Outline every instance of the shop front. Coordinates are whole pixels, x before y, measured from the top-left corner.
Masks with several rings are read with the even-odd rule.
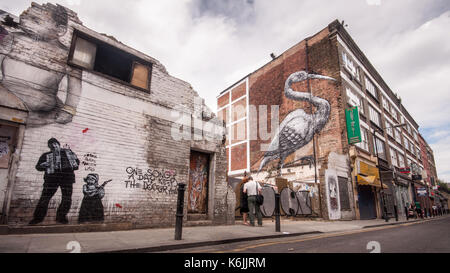
[[[415,202],[419,204],[421,209],[425,212],[425,216],[427,216],[432,207],[426,185],[421,183],[422,182],[413,181],[415,194],[416,197]]]
[[[409,193],[409,186],[411,182],[408,178],[403,176],[399,174],[397,174],[395,181],[394,179],[395,187],[397,204],[399,215],[406,217],[407,209],[410,205],[412,201],[412,200]]]
[[[369,219],[373,219],[377,218],[377,216],[381,217],[381,206],[379,205],[380,197],[381,182],[378,169],[375,165],[360,160],[356,160],[357,173],[356,177],[358,196],[358,203],[360,219],[362,220]]]
[[[386,206],[386,210],[388,217],[392,218],[395,217],[395,211],[397,208],[396,197],[396,193],[394,185],[394,174],[392,170],[386,166],[388,162],[382,162],[380,158],[379,162],[380,162],[379,166],[381,175],[381,181],[383,186],[384,206]],[[379,204],[383,207],[383,203]]]

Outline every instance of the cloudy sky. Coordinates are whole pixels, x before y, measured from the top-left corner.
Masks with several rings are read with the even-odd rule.
[[[86,26],[96,31],[115,36],[118,40],[159,60],[165,65],[170,74],[189,82],[205,100],[212,110],[216,110],[216,96],[227,87],[269,61],[272,52],[278,55],[296,43],[324,28],[336,18],[348,25],[347,30],[393,91],[399,94],[404,105],[420,126],[420,131],[434,151],[439,178],[450,183],[450,0],[281,0],[153,0],[149,1],[83,0],[62,0],[57,2],[76,11]],[[0,8],[18,15],[30,5],[30,0],[0,1]],[[34,1],[39,3],[52,1]]]

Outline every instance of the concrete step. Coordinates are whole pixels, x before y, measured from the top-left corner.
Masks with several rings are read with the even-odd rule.
[[[120,230],[129,230],[134,228],[133,224],[128,222],[123,223],[105,224],[104,223],[94,224],[87,224],[73,225],[69,224],[65,225],[64,224],[56,225],[34,225],[28,226],[6,227],[6,234],[28,234],[51,233],[66,233],[89,232],[100,232]],[[0,233],[2,230],[0,227]]]
[[[0,225],[0,235],[7,235],[8,233],[8,226],[6,225]]]
[[[207,214],[200,214],[188,213],[187,216],[187,221],[199,221],[208,220],[208,218]]]
[[[211,220],[200,220],[196,221],[188,221],[184,224],[182,225],[185,226],[189,227],[202,226],[211,226],[213,225]]]

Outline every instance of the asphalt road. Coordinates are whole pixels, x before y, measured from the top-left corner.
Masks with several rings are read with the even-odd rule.
[[[371,253],[450,253],[450,217],[433,219],[423,222],[409,223],[405,224],[372,228],[335,233],[317,234],[312,235],[268,240],[263,240],[229,244],[197,248],[183,249],[175,251],[167,251],[166,253],[172,252],[191,253]]]

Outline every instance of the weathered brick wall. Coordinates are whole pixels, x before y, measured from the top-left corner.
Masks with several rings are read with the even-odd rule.
[[[317,109],[308,102],[302,101],[295,101],[286,97],[284,93],[286,79],[294,72],[308,69],[309,73],[314,73],[335,78],[335,82],[325,80],[313,79],[309,80],[312,95],[327,100],[331,107],[329,117],[324,127],[315,136],[316,141],[315,145],[318,171],[318,180],[320,184],[321,201],[322,217],[328,220],[328,210],[329,194],[325,186],[325,172],[329,167],[337,171],[337,176],[351,177],[348,162],[339,156],[347,156],[345,113],[345,102],[342,97],[342,89],[340,85],[340,72],[336,39],[330,39],[328,29],[324,29],[312,37],[306,42],[305,40],[295,45],[271,62],[249,76],[250,100],[250,105],[267,105],[267,124],[268,132],[271,131],[270,117],[271,113],[271,105],[279,105],[279,120],[280,124],[288,114],[297,109],[303,109],[306,114],[316,113]],[[250,132],[251,137],[250,148],[251,157],[250,158],[252,171],[258,170],[265,152],[262,149],[262,144],[269,144],[271,140],[263,141],[259,135],[259,127],[261,123],[257,114],[250,116]],[[311,141],[287,157],[285,164],[313,154],[313,141]],[[292,90],[308,92],[307,81],[292,84]],[[292,177],[293,181],[314,181],[314,177],[297,175]],[[265,169],[276,168],[277,159],[265,167]],[[337,157],[329,157],[331,152],[336,152],[340,160],[334,161]],[[345,218],[351,218],[353,213],[345,213]],[[292,172],[296,172],[296,168],[289,167]],[[351,179],[348,186],[351,190]],[[308,65],[306,60],[308,54]]]
[[[222,128],[222,122],[212,115],[210,111],[188,83],[170,76],[158,61],[138,53],[153,63],[150,92],[145,92],[87,71],[79,72],[82,79],[81,92],[75,114],[70,122],[63,124],[53,122],[43,125],[27,125],[18,170],[15,179],[8,220],[10,225],[23,225],[30,221],[41,194],[43,182],[43,172],[36,171],[35,166],[41,154],[49,151],[47,140],[53,137],[60,142],[62,147],[69,146],[81,162],[79,170],[75,171],[76,182],[73,186],[72,205],[68,215],[69,223],[77,223],[79,211],[83,197],[83,179],[89,173],[97,173],[100,177],[99,185],[106,180],[113,179],[105,188],[106,195],[102,200],[105,218],[104,223],[130,223],[135,227],[146,227],[169,226],[174,224],[177,198],[176,183],[189,183],[189,162],[191,149],[211,153],[209,218],[216,224],[230,223],[229,211],[234,211],[234,200],[227,197],[228,188],[226,180],[226,157],[221,130],[211,133],[199,132],[203,140],[193,140],[190,136],[193,131],[191,127],[196,124],[202,126],[202,121]],[[83,28],[74,14],[69,11],[69,36],[64,39],[69,42],[65,47],[55,44],[47,43],[46,47],[37,47],[31,40],[18,40],[13,47],[13,54],[7,57],[50,70],[65,71],[68,67],[66,63],[73,27],[93,33],[93,31]],[[39,22],[52,19],[53,13],[48,11],[56,6],[35,4],[20,17],[29,29],[45,27],[44,23],[33,23],[34,18],[39,18]],[[45,224],[55,224],[56,211],[62,195],[59,190],[50,202]],[[188,133],[188,138],[181,138],[181,134],[174,134],[175,128]],[[170,182],[165,184],[158,179],[165,175]],[[187,118],[181,119],[174,113],[184,113]],[[124,47],[110,38],[109,43]],[[142,179],[145,173],[153,181]],[[181,123],[186,126],[181,130]]]
[[[338,80],[332,84],[325,81],[312,80],[310,84],[313,95],[326,99],[331,104],[331,110],[328,123],[318,135],[316,142],[316,151],[319,162],[322,162],[319,171],[319,177],[320,181],[325,181],[325,173],[327,169],[336,170],[338,176],[349,178],[347,189],[351,189],[351,175],[348,161],[336,159],[342,156],[348,157],[348,149],[345,118],[345,111],[346,105],[344,92],[341,85],[339,59],[336,37],[330,39],[328,31],[323,31],[309,41],[308,53],[310,70],[322,75],[326,75]],[[328,220],[329,214],[327,202],[329,202],[329,194],[326,190],[325,183],[321,183],[320,190],[323,194],[321,200],[322,216]],[[350,219],[354,216],[352,212],[341,212],[341,217]],[[353,195],[350,190],[347,193],[352,201]],[[335,156],[329,157],[332,152]]]

